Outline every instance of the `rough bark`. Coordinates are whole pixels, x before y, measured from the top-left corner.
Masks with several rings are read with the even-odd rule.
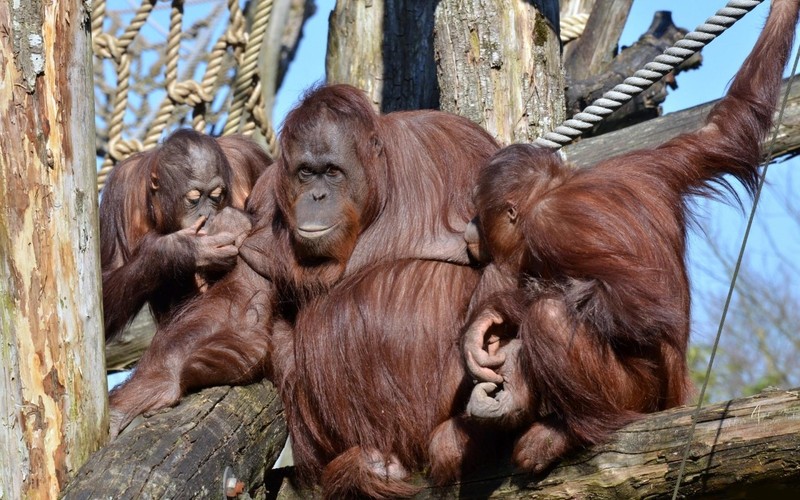
[[[0,498],[55,498],[69,477],[106,438],[106,386],[103,354],[94,134],[93,93],[88,2],[73,0],[54,2],[35,0],[20,2],[0,2],[0,201],[0,377]]]
[[[216,387],[190,397],[177,407],[145,418],[143,423],[94,455],[65,490],[65,498],[118,498],[157,497],[186,498],[218,496],[225,467],[229,465],[250,496],[263,495],[269,498],[314,498],[318,492],[293,487],[290,481],[292,469],[270,470],[287,436],[277,396],[267,382],[246,387]],[[437,489],[418,479],[416,483],[424,489],[416,498],[554,498],[663,498],[673,490],[690,430],[694,407],[683,407],[648,416],[618,431],[609,442],[573,455],[542,477],[531,477],[515,471],[507,464],[488,464],[486,469],[457,485]],[[733,495],[781,495],[800,487],[800,418],[800,392],[794,391],[767,390],[758,395],[707,406],[700,413],[680,491],[682,498],[729,498]]]
[[[564,118],[564,88],[558,32],[558,5],[556,1],[521,2],[510,0],[441,0],[437,6],[434,41],[439,78],[441,109],[467,117],[483,126],[502,142],[529,142],[559,124]]]
[[[584,139],[563,149],[569,160],[579,165],[589,165],[604,159],[631,151],[636,149],[654,147],[684,132],[698,129],[702,126],[708,113],[717,101],[713,101],[698,106],[650,120],[643,123],[595,137]],[[773,151],[773,156],[796,155],[800,150],[800,86],[795,82],[790,91],[789,98]],[[780,95],[784,96],[789,80],[785,80]],[[770,134],[767,144],[772,139]]]
[[[381,108],[383,85],[383,73],[382,28],[383,24],[384,4],[383,0],[342,0],[336,2],[336,6],[330,17],[329,23],[328,46],[326,60],[326,79],[328,83],[347,83],[362,89],[370,99],[377,111]]]
[[[376,108],[384,112],[411,109],[436,109],[439,104],[439,93],[433,49],[433,29],[435,2],[422,2],[411,0],[339,0],[330,18],[326,71],[328,83],[348,83],[366,91]]]
[[[270,383],[264,382],[244,387],[213,387],[184,399],[180,406],[144,417],[138,426],[124,433],[111,443],[94,454],[65,489],[64,499],[110,498],[119,499],[149,498],[221,498],[222,480],[226,467],[230,467],[237,480],[243,483],[244,490],[253,495],[264,489],[264,474],[274,463],[285,442],[287,434],[279,397]]]
[[[589,72],[577,71],[581,66],[600,63],[604,61],[590,61],[579,52],[573,53],[573,59],[567,64],[572,71],[567,73],[568,78],[567,101],[567,115],[573,116],[616,85],[654,59],[686,34],[686,30],[675,26],[669,12],[661,11],[656,13],[650,27],[632,46],[624,49],[611,61],[603,67],[597,66]],[[628,102],[607,119],[595,130],[596,134],[641,122],[661,115],[661,105],[667,97],[667,87],[674,85],[675,75],[685,70],[698,67],[702,59],[700,54],[695,54],[682,63],[674,71]],[[585,34],[578,43],[585,43]],[[595,14],[589,22],[592,26]]]
[[[425,489],[415,498],[504,499],[556,499],[589,498],[594,499],[667,498],[672,494],[690,431],[694,407],[682,407],[649,416],[618,431],[607,444],[597,446],[568,458],[542,477],[533,477],[516,472],[508,466],[483,471],[455,486],[444,488],[430,487],[421,480],[417,483]],[[783,498],[800,487],[800,417],[800,391],[767,390],[756,396],[704,407],[699,416],[679,493],[681,498],[730,498],[734,497]],[[282,485],[278,499],[312,498],[313,492],[295,489],[288,480]],[[272,475],[287,475],[286,471],[272,471]]]

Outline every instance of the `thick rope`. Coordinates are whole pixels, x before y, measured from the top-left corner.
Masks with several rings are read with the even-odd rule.
[[[145,23],[157,0],[143,0],[130,24],[118,40],[109,34],[101,33],[105,14],[106,1],[100,0],[94,6],[92,14],[93,46],[94,53],[100,57],[111,58],[115,64],[117,73],[117,91],[113,98],[112,111],[108,127],[108,153],[98,174],[98,189],[101,190],[107,177],[115,163],[142,149],[141,142],[134,140],[122,140],[122,133],[125,114],[127,107],[130,84],[130,65],[131,61],[127,49],[141,28]]]
[[[163,131],[167,126],[176,104],[178,96],[175,90],[177,84],[179,55],[183,14],[183,0],[173,0],[170,15],[170,27],[167,41],[166,54],[165,85],[167,89],[167,95],[162,102],[157,115],[147,133],[144,140],[144,149],[146,150],[156,146]]]
[[[227,28],[214,45],[207,60],[207,66],[201,82],[179,79],[178,68],[184,5],[191,2],[184,0],[171,0],[170,28],[167,36],[165,82],[167,94],[156,109],[155,116],[143,140],[123,138],[124,118],[128,108],[132,59],[128,49],[155,8],[157,0],[142,0],[129,25],[118,38],[109,33],[103,33],[103,25],[107,13],[105,0],[94,0],[91,21],[94,53],[99,58],[113,60],[116,70],[117,88],[111,99],[111,112],[108,119],[108,150],[98,175],[98,188],[102,191],[106,178],[115,164],[135,153],[155,146],[166,128],[175,118],[178,107],[184,105],[192,107],[192,127],[203,132],[207,127],[206,112],[227,75],[223,63],[230,47],[238,68],[236,81],[231,85],[233,100],[224,133],[251,133],[257,128],[262,132],[273,156],[277,149],[277,142],[270,118],[264,110],[264,100],[258,80],[257,66],[259,54],[271,16],[273,0],[261,0],[257,3],[252,32],[248,35],[244,16],[237,0],[227,0],[230,21]]]
[[[572,40],[579,38],[583,33],[589,18],[589,13],[580,13],[560,19],[560,39],[562,43],[566,43]]]
[[[238,4],[238,0],[228,0],[228,9],[230,13],[230,20],[227,31],[217,42],[211,50],[211,54],[201,84],[203,91],[209,95],[213,95],[220,84],[220,80],[225,76],[222,72],[222,62],[229,46],[234,46],[234,53],[241,53],[243,48],[246,44],[247,38],[245,30],[245,21]],[[196,106],[193,115],[193,128],[198,131],[204,131],[207,125],[205,118],[206,102]],[[237,62],[241,57],[236,57]]]
[[[554,130],[537,139],[533,144],[554,149],[558,149],[570,143],[597,124],[625,103],[651,86],[690,56],[697,52],[740,19],[764,0],[730,0],[727,5],[691,32],[649,63],[599,98],[581,112],[565,122]]]
[[[698,419],[712,371],[713,364],[732,298],[756,212],[769,165],[773,158],[774,146],[777,140],[779,130],[788,101],[794,76],[789,81],[774,128],[773,134],[767,150],[768,154],[764,162],[764,167],[760,176],[740,249],[723,309],[714,343],[710,355],[704,381],[692,419],[692,422],[672,497],[672,500],[676,500],[683,477]],[[800,57],[799,49],[792,68],[791,75],[796,74]]]
[[[258,79],[258,61],[264,39],[272,12],[273,0],[260,0],[256,10],[249,40],[235,81],[233,85],[233,100],[230,107],[228,120],[223,130],[223,136],[240,131],[244,122],[243,118],[250,93],[250,88]]]

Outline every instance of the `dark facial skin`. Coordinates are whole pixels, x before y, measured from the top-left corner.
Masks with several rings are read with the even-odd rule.
[[[491,262],[491,255],[483,238],[482,232],[480,228],[480,221],[478,215],[467,224],[465,229],[464,238],[467,245],[467,249],[470,256],[475,262],[485,264]]]
[[[192,168],[185,180],[185,190],[181,204],[183,213],[180,221],[181,229],[191,227],[197,223],[198,219],[204,218],[208,221],[227,204],[225,202],[226,188],[224,180],[220,174],[221,164],[219,163],[222,159],[208,153],[204,148],[192,145],[188,150],[186,161]]]
[[[204,217],[208,220],[212,219],[222,207],[225,193],[224,183],[216,171],[205,164],[196,170],[197,178],[190,180],[188,184],[189,189],[184,196],[185,213],[181,221],[181,227],[186,228],[191,226],[199,219]]]
[[[241,213],[228,207],[227,187],[224,172],[230,168],[215,143],[208,141],[203,142],[183,141],[179,138],[165,143],[164,152],[159,158],[158,175],[151,176],[151,187],[153,200],[165,213],[173,214],[162,226],[170,232],[163,239],[163,244],[176,248],[189,243],[197,272],[197,287],[204,291],[209,277],[225,273],[233,267],[238,251],[238,244],[250,228],[250,221]],[[219,217],[223,218],[218,224],[214,223]]]
[[[328,250],[338,241],[352,237],[351,232],[357,231],[365,203],[367,189],[363,166],[357,156],[353,141],[335,125],[323,120],[312,130],[309,138],[292,143],[286,156],[292,202],[290,217],[295,242],[301,247],[306,255],[317,257],[330,257]]]

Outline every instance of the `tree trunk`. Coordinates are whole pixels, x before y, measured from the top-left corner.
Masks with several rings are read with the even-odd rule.
[[[280,399],[270,382],[263,382],[244,387],[213,387],[186,398],[175,408],[158,412],[142,419],[139,424],[93,455],[65,490],[64,499],[105,498],[122,499],[149,498],[221,498],[222,480],[226,467],[230,467],[233,476],[243,484],[243,490],[254,496],[265,489],[264,472],[271,468],[283,446],[287,435]]]
[[[691,426],[695,407],[682,407],[651,415],[620,430],[608,442],[569,457],[543,476],[534,477],[516,472],[508,465],[491,465],[457,485],[441,488],[429,486],[421,480],[416,483],[423,488],[417,499],[457,498],[462,499],[502,498],[507,499],[550,499],[589,498],[593,499],[668,498],[674,489]],[[682,498],[785,498],[800,486],[800,461],[796,455],[800,445],[800,392],[796,391],[767,390],[756,396],[704,407],[699,416],[679,492]],[[297,490],[285,480],[278,499],[311,499],[313,492]],[[272,476],[287,476],[287,471],[271,471]]]
[[[331,83],[348,83],[365,91],[377,109],[383,112],[413,109],[434,109],[439,107],[439,93],[433,49],[433,30],[435,2],[422,2],[411,0],[338,0],[330,20],[326,65],[327,81]]]
[[[441,0],[436,10],[435,47],[439,78],[441,109],[468,117],[483,126],[501,142],[529,142],[558,125],[564,118],[564,84],[558,35],[559,17],[557,0],[545,0],[523,2],[508,0]]]
[[[0,2],[0,201],[0,348],[0,498],[55,498],[69,477],[99,446],[107,433],[106,388],[103,350],[94,133],[92,70],[88,2],[77,0],[51,2],[33,0],[22,2]]]
[[[314,0],[289,0],[275,2],[271,19],[260,56],[259,63],[263,100],[267,114],[271,117],[276,91],[281,85],[290,64],[293,60],[303,33],[303,28],[307,19],[314,14],[316,7]]]

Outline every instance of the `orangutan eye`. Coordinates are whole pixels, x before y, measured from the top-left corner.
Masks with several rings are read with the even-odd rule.
[[[305,181],[311,178],[314,174],[314,173],[311,168],[307,167],[301,167],[298,171],[298,176],[301,181]]]
[[[331,164],[327,166],[325,174],[327,177],[334,178],[338,177],[338,176],[342,175],[342,171],[336,166]]]
[[[224,190],[223,187],[219,187],[215,189],[209,194],[209,197],[212,201],[213,203],[217,204],[221,202],[223,198],[224,194]]]
[[[188,206],[196,206],[200,199],[201,195],[200,191],[195,189],[188,192],[185,197]]]

